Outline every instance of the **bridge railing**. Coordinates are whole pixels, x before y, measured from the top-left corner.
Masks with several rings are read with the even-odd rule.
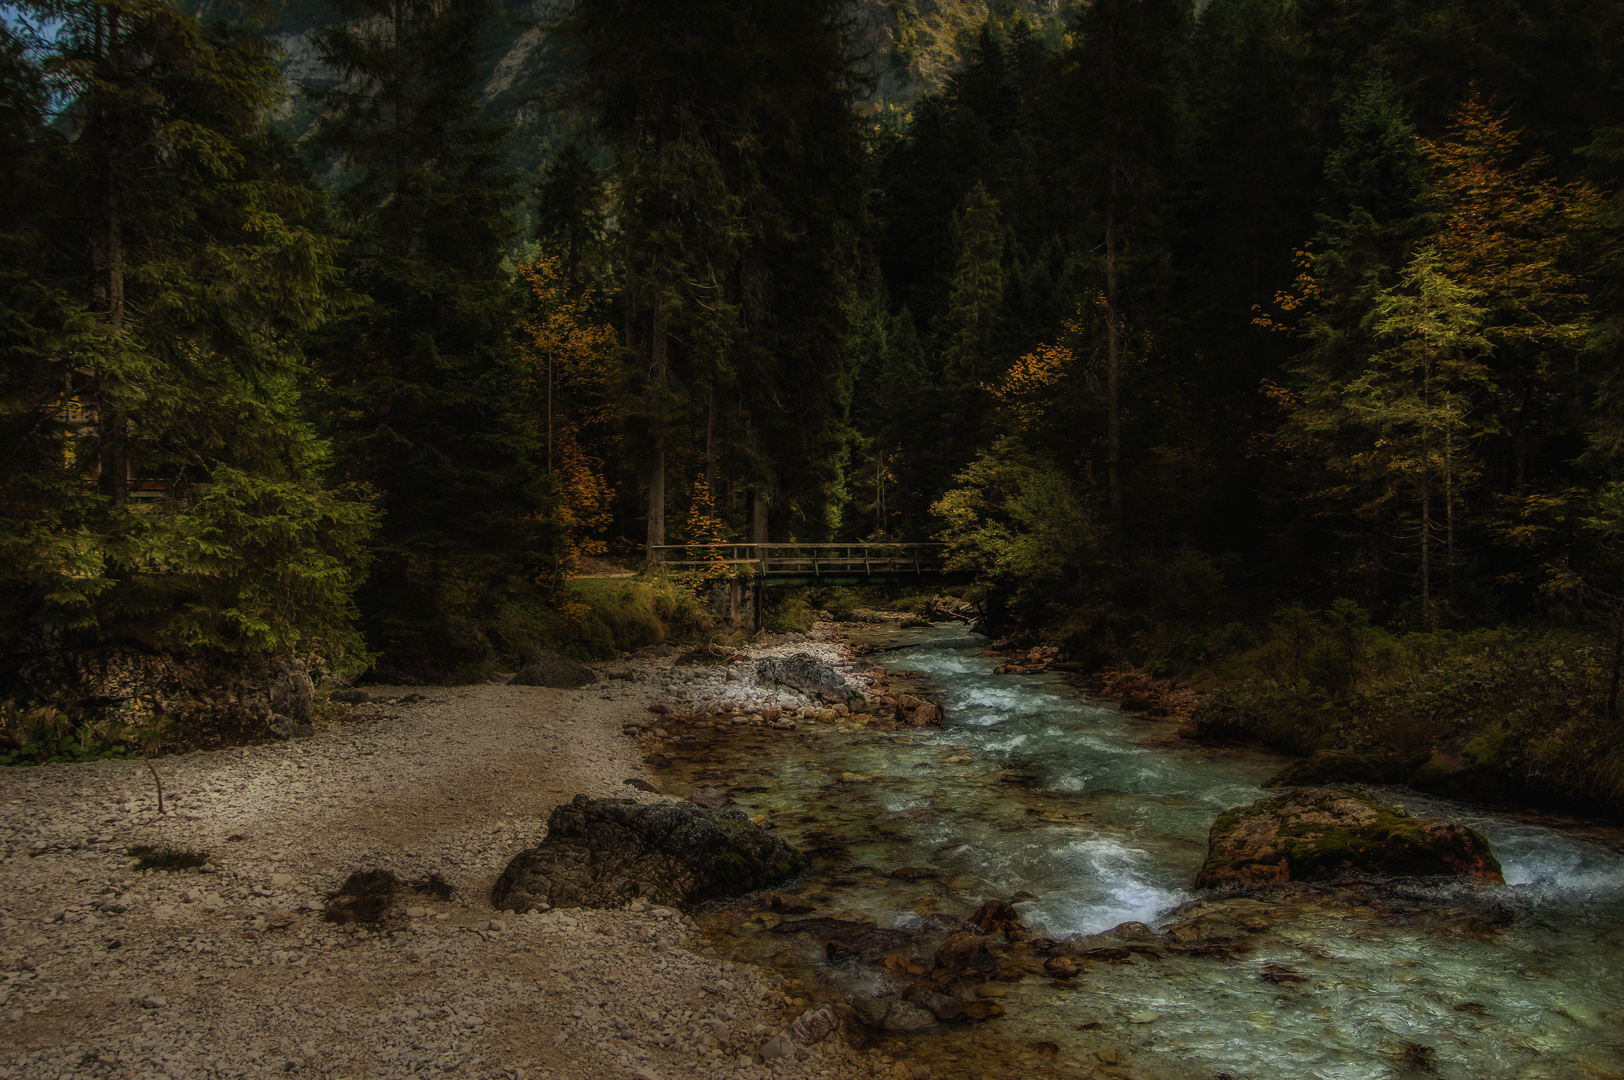
[[[665,568],[675,571],[703,570],[724,564],[736,572],[751,572],[763,578],[778,577],[871,576],[878,574],[888,576],[941,574],[947,566],[944,543],[892,543],[888,544],[828,543],[779,544],[722,543],[716,544],[664,545],[653,548]]]

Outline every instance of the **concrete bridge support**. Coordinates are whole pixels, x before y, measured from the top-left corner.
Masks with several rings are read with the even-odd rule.
[[[763,625],[762,585],[758,576],[748,573],[737,573],[725,579],[716,581],[711,587],[709,605],[718,618],[731,628],[747,630],[752,633],[759,631]]]

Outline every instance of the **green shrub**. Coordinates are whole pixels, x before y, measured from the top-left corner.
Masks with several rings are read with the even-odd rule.
[[[621,653],[672,640],[700,640],[710,633],[715,624],[714,614],[678,581],[663,577],[577,579],[567,587],[563,604],[548,607],[536,601],[511,603],[500,610],[486,629],[503,650],[505,662],[517,664],[520,651],[541,647],[582,661],[612,659]]]
[[[770,633],[779,634],[799,632],[803,633],[811,629],[816,619],[814,611],[804,598],[798,595],[790,595],[780,600],[768,602],[770,606],[763,617],[763,628]]]
[[[21,707],[9,700],[0,705],[0,765],[27,765],[136,757],[130,746],[142,744],[145,731],[141,725],[111,721],[95,724],[77,723],[56,709],[48,706]]]

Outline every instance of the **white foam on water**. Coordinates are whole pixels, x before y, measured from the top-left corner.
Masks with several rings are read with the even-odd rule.
[[[1030,904],[1034,916],[1051,936],[1098,933],[1127,921],[1150,923],[1161,913],[1189,898],[1187,893],[1153,884],[1145,870],[1152,860],[1146,852],[1106,837],[1094,837],[1065,843],[1055,853],[1059,861],[1074,865],[1077,888],[1056,890]]]

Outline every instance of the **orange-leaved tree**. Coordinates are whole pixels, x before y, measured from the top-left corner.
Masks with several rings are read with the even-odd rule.
[[[702,472],[694,480],[686,526],[687,541],[690,546],[689,557],[704,563],[695,580],[695,590],[702,593],[708,583],[727,578],[731,572],[723,545],[724,523],[717,513],[713,492],[706,480],[706,474]]]
[[[581,557],[606,550],[601,535],[610,522],[613,490],[605,478],[604,460],[619,440],[613,391],[618,371],[616,336],[611,326],[595,317],[591,288],[571,290],[557,257],[542,256],[532,263],[521,263],[517,269],[530,291],[527,315],[520,324],[520,344],[545,439],[546,466],[558,487],[567,540],[563,558],[546,572],[540,584],[555,590],[580,569]]]
[[[1580,274],[1598,193],[1587,181],[1562,183],[1547,175],[1548,162],[1542,153],[1521,150],[1521,131],[1511,127],[1507,116],[1474,97],[1454,113],[1445,139],[1423,143],[1441,219],[1436,245],[1449,277],[1474,294],[1483,312],[1482,334],[1490,347],[1496,391],[1483,404],[1487,429],[1492,430],[1485,461],[1498,512],[1490,526],[1501,539],[1519,547],[1517,523],[1526,521],[1545,487],[1531,471],[1553,456],[1540,448],[1572,427],[1565,420],[1577,393],[1581,354],[1591,330],[1590,305]]]

